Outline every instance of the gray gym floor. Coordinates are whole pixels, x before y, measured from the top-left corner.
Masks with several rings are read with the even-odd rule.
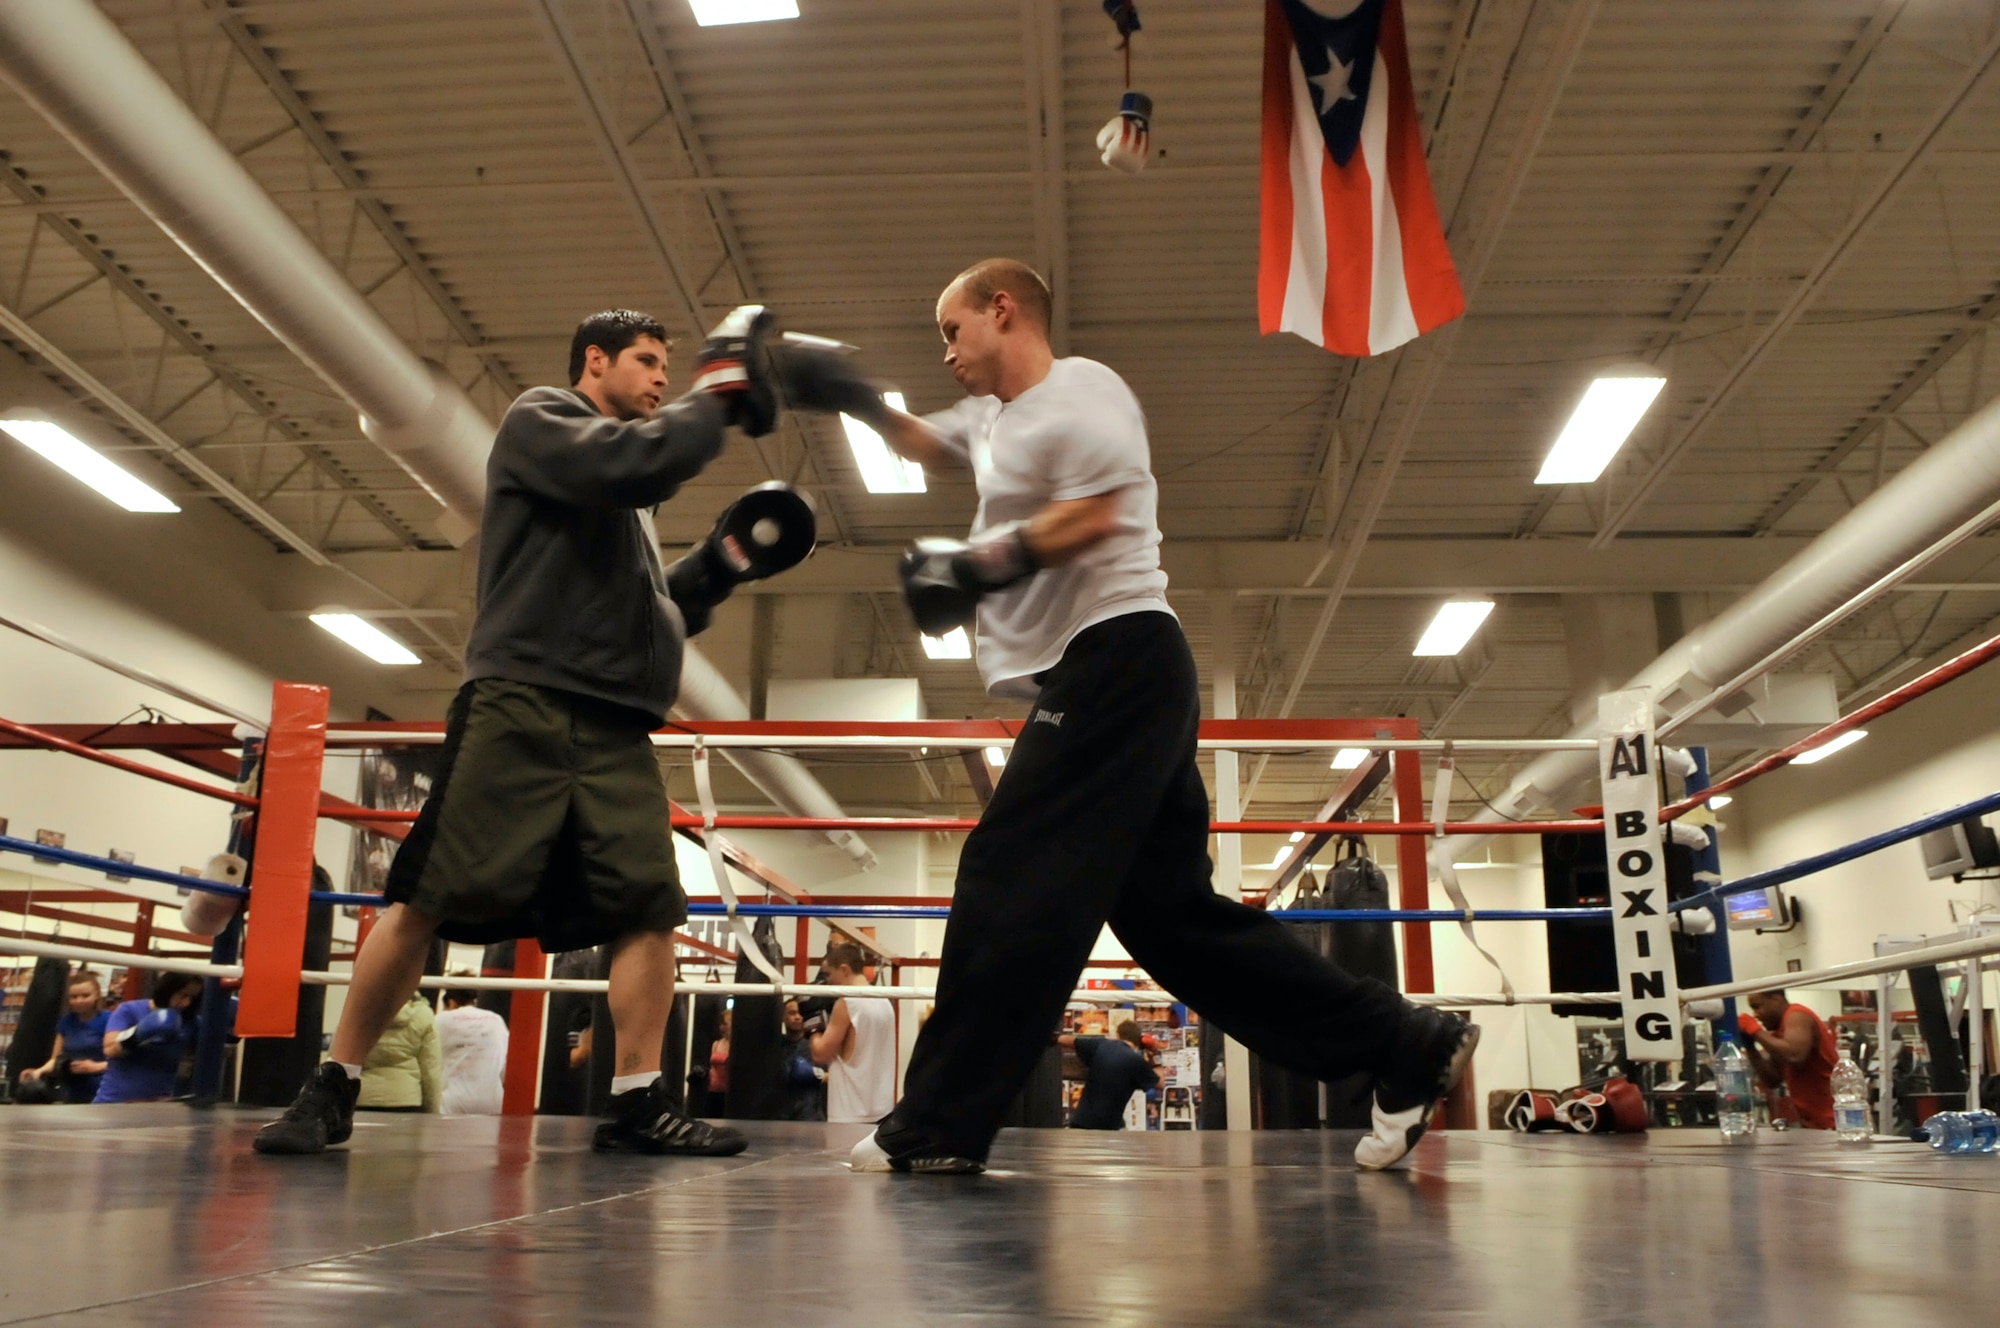
[[[1514,1325],[1989,1324],[2000,1301],[2000,1157],[1942,1158],[1909,1143],[1843,1151],[1827,1135],[1761,1133],[1750,1147],[1725,1149],[1707,1131],[1624,1138],[1433,1134],[1409,1171],[1360,1176],[1351,1167],[1352,1134],[1126,1134],[1008,1131],[982,1179],[850,1175],[841,1163],[860,1127],[750,1123],[751,1151],[722,1161],[598,1157],[587,1150],[589,1121],[364,1116],[351,1146],[314,1159],[271,1159],[250,1152],[249,1133],[272,1114],[164,1106],[0,1108],[0,1320],[227,1328],[234,1325],[855,1324],[985,1323]]]

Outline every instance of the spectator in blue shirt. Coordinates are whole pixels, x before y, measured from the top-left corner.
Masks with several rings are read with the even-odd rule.
[[[23,1083],[32,1083],[47,1077],[69,1103],[92,1103],[107,1065],[102,1047],[110,1012],[104,1010],[101,981],[86,969],[73,970],[67,984],[68,1008],[57,1022],[55,1043],[49,1059],[41,1066],[24,1069],[20,1077]]]
[[[94,1101],[100,1104],[164,1100],[173,1097],[180,1065],[193,1046],[194,1023],[187,1013],[201,992],[202,980],[191,974],[163,973],[155,980],[150,1000],[125,1001],[111,1012],[103,1039],[107,1066]]]

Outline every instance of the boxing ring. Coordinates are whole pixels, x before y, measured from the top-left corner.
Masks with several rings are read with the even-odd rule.
[[[231,717],[234,722],[40,726],[0,717],[0,747],[59,752],[221,802],[232,808],[231,844],[248,873],[236,884],[0,835],[0,851],[159,885],[224,902],[229,912],[206,957],[138,953],[25,935],[0,935],[0,953],[197,974],[236,994],[235,1037],[291,1037],[300,987],[344,985],[348,971],[301,967],[307,910],[316,903],[362,909],[363,932],[382,896],[311,888],[317,824],[330,819],[400,839],[418,813],[364,807],[320,790],[325,755],[442,743],[439,723],[330,723],[326,688],[279,682],[268,721],[241,713],[90,651],[81,657]],[[1467,754],[1597,750],[1596,739],[1443,739],[1422,737],[1411,719],[1206,721],[1199,732],[1201,749],[1309,756],[1362,747],[1371,759],[1348,775],[1333,803],[1387,786],[1394,810],[1391,819],[1212,820],[1212,834],[1300,834],[1295,867],[1343,836],[1385,837],[1393,840],[1399,897],[1389,909],[1284,908],[1271,913],[1285,923],[1382,922],[1401,927],[1403,990],[1415,1002],[1452,1008],[1622,1004],[1619,992],[1518,992],[1503,978],[1499,992],[1436,992],[1430,926],[1548,922],[1609,921],[1610,907],[1520,908],[1431,907],[1429,846],[1449,836],[1602,832],[1601,818],[1456,822],[1447,819],[1448,775],[1426,817],[1422,760]],[[789,753],[964,751],[1011,747],[1022,726],[1013,720],[956,722],[672,724],[652,735],[656,747],[686,755],[696,771],[700,808],[671,807],[672,826],[708,852],[716,895],[690,894],[690,917],[724,919],[740,943],[736,953],[709,947],[711,959],[748,958],[765,980],[683,984],[682,990],[717,995],[849,995],[922,1002],[935,998],[936,987],[909,982],[843,989],[807,982],[807,924],[816,919],[836,929],[857,920],[936,921],[949,918],[950,905],[814,898],[728,840],[727,831],[963,833],[978,823],[965,817],[814,817],[721,813],[706,768],[710,754],[741,747]],[[1684,920],[1706,909],[1711,926],[1685,928],[1703,937],[1709,971],[1724,979],[1678,992],[1683,1008],[1712,1017],[1715,1003],[1777,985],[1812,986],[1938,965],[1970,964],[2000,951],[2000,936],[1981,936],[1788,973],[1735,979],[1721,919],[1728,896],[1791,883],[2000,807],[1996,792],[1787,864],[1720,883],[1669,905]],[[423,985],[513,992],[507,1111],[531,1113],[541,1042],[542,998],[552,992],[606,992],[604,980],[549,977],[539,947],[522,940],[511,973],[425,978]],[[1682,798],[1661,808],[1662,820],[1677,819],[1873,717],[1894,710],[2000,655],[1997,636],[1783,750],[1710,785],[1704,760],[1691,761]],[[789,976],[751,942],[747,922],[794,919],[798,938]],[[1172,997],[1149,988],[1075,990],[1074,1004],[1169,1005]],[[195,1082],[213,1093],[221,1062],[221,1030],[204,1020]],[[116,754],[121,748],[167,755],[209,777],[178,773]],[[1970,1104],[1978,1105],[1981,1047],[1972,1038]],[[856,936],[894,971],[920,964],[883,953],[871,938]],[[1979,1027],[1981,984],[1969,982],[1966,1007]],[[28,633],[60,648],[73,648],[44,628]],[[740,899],[731,876],[741,876],[758,899]],[[1136,974],[1136,964],[1101,961]]]

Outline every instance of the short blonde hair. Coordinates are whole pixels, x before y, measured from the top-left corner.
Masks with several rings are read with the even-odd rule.
[[[940,306],[955,291],[980,310],[990,307],[997,293],[1006,292],[1040,330],[1046,334],[1052,324],[1052,298],[1048,284],[1031,266],[1014,259],[994,258],[975,263],[953,279],[940,297]]]

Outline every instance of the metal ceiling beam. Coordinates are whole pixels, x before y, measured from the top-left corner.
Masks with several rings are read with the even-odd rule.
[[[523,389],[513,375],[485,349],[483,335],[376,195],[368,191],[365,180],[309,107],[239,11],[236,0],[204,0],[216,23],[304,138],[347,191],[353,201],[462,342],[485,362],[489,371],[506,391],[516,395]]]
[[[1758,521],[1751,532],[1760,537],[1771,533],[1780,521],[1824,479],[1836,472],[1842,463],[1879,429],[1886,428],[1889,419],[1977,337],[1984,333],[2000,315],[2000,293],[1995,293],[1978,305],[1966,323],[1953,331],[1932,353],[1869,411],[1828,454],[1813,465]]]
[[[1756,372],[1853,253],[1903,185],[1917,172],[1959,112],[1972,101],[1975,92],[2000,56],[2000,35],[1994,36],[1972,58],[1908,148],[1870,190],[1775,317],[1765,325],[1686,424],[1650,466],[1636,488],[1610,516],[1592,540],[1591,547],[1602,548],[1617,538],[1658,490],[1678,462]]]
[[[289,444],[299,449],[316,471],[346,489],[355,485],[331,453],[301,433],[275,404],[258,392],[246,377],[177,316],[65,214],[43,214],[41,224],[51,230],[98,271],[121,294],[183,352],[206,367],[218,383]],[[416,549],[422,542],[407,523],[372,498],[362,497],[362,506],[403,546]],[[42,195],[16,168],[0,165],[0,183],[18,198],[44,202]],[[51,204],[66,213],[81,210],[73,205]],[[119,204],[129,206],[131,200],[120,197]]]
[[[657,210],[650,205],[641,176],[618,128],[614,112],[585,66],[577,39],[559,0],[530,0],[530,7],[559,58],[558,63],[581,107],[587,128],[607,160],[615,187],[627,200],[639,222],[643,238],[669,279],[670,291],[688,335],[701,338],[713,321],[700,294],[701,283],[688,271]]]
[[[1050,341],[1056,356],[1068,355],[1071,303],[1066,191],[1068,178],[1064,158],[1066,124],[1061,11],[1059,0],[1020,0],[1023,27],[1024,97],[1036,264],[1050,286],[1052,301]]]
[[[192,474],[280,542],[318,566],[331,567],[338,565],[307,537],[299,533],[218,472],[65,353],[11,308],[0,304],[0,330],[32,352],[102,406],[125,427],[153,444],[175,465]]]
[[[1710,293],[1713,277],[1732,259],[1792,173],[1792,159],[1804,156],[1907,5],[1907,0],[1884,0],[1870,17],[1808,109],[1793,128],[1783,152],[1775,158],[1685,288],[1638,358],[1657,365]],[[1568,486],[1548,486],[1519,529],[1523,537],[1534,535],[1565,492]]]

